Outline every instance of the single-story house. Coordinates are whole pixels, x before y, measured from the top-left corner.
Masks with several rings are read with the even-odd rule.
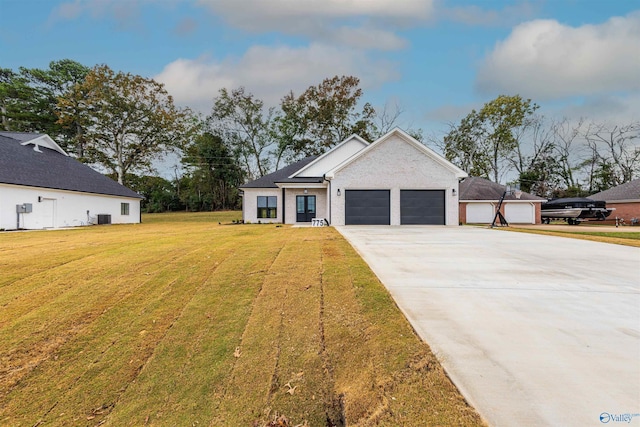
[[[71,157],[52,139],[46,134],[7,132],[0,132],[0,229],[6,230],[21,229],[40,229],[78,226],[96,223],[139,223],[141,196]]]
[[[239,187],[243,190],[243,220],[247,223],[268,222],[292,224],[309,223],[314,219],[333,225],[392,225],[413,224],[458,225],[458,181],[467,176],[465,172],[401,130],[396,128],[372,143],[354,135],[320,156],[310,157]]]
[[[477,177],[469,177],[460,182],[460,221],[464,224],[491,224],[494,219],[499,202],[505,191],[506,187],[483,178]],[[521,224],[541,224],[541,205],[546,199],[524,192],[517,193],[505,196],[501,209],[503,215],[508,223]]]
[[[616,208],[608,219],[616,218],[622,218],[629,223],[632,218],[640,218],[640,178],[639,178],[595,194],[588,198],[598,201],[605,201],[607,208]]]

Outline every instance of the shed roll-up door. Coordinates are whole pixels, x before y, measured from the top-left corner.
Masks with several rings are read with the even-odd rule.
[[[389,190],[345,190],[345,224],[350,225],[390,225],[390,194]]]
[[[401,224],[406,225],[445,225],[445,190],[401,190]]]

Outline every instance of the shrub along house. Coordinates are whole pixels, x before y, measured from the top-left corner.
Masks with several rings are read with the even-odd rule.
[[[323,220],[332,225],[394,225],[413,224],[458,225],[458,184],[460,179],[466,177],[466,173],[401,130],[396,128],[372,143],[354,135],[320,156],[309,157],[240,187],[243,191],[243,221],[252,223],[267,222],[292,224],[309,223],[314,219]]]
[[[499,201],[505,191],[505,186],[479,177],[470,177],[463,180],[460,184],[460,221],[464,224],[492,224]],[[541,224],[541,205],[546,199],[524,192],[514,195],[506,195],[502,205],[501,212],[508,223]]]
[[[70,157],[58,144],[45,134],[0,132],[0,229],[39,229],[78,226],[96,223],[140,223],[140,195]]]

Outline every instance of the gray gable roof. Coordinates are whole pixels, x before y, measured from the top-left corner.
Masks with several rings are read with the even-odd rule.
[[[639,178],[595,194],[589,197],[594,200],[603,201],[640,200],[640,178]]]
[[[323,178],[321,177],[302,177],[288,178],[293,174],[317,158],[319,156],[310,156],[274,172],[240,186],[239,188],[277,188],[276,183],[294,183],[298,182],[303,183],[311,183],[322,182]]]
[[[22,145],[21,143],[42,136],[41,134],[25,134],[2,132],[0,136],[0,183],[43,188],[73,191],[136,198],[142,198],[141,196],[80,162],[57,151],[40,146],[39,151],[35,151],[33,145]]]
[[[468,177],[461,182],[459,188],[459,201],[480,200],[496,201],[501,198],[505,190],[505,186],[500,184],[495,183],[486,179],[478,177]],[[514,195],[507,195],[504,200],[517,200],[540,201],[545,201],[546,199],[524,192],[523,192],[518,200]]]
[[[40,137],[44,135],[43,134],[23,132],[14,132],[2,131],[0,134],[2,136],[4,136],[23,142],[29,141]]]

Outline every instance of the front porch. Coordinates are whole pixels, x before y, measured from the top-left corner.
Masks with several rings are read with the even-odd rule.
[[[279,183],[282,192],[283,208],[283,219],[284,224],[312,225],[312,221],[318,219],[325,219],[328,223],[330,216],[330,202],[328,194],[329,183]]]

